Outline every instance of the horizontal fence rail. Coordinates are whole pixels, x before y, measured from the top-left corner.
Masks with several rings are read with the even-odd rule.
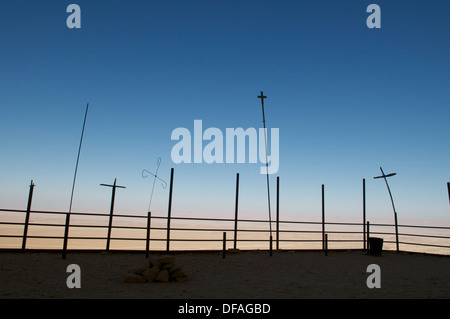
[[[92,247],[100,247],[93,250],[114,250],[145,251],[147,255],[151,251],[170,251],[170,243],[184,244],[172,250],[220,250],[232,243],[234,248],[255,249],[272,249],[272,245],[276,245],[277,249],[295,250],[322,249],[327,252],[334,249],[367,249],[367,238],[374,236],[383,238],[387,249],[393,250],[397,242],[393,224],[373,223],[367,224],[352,222],[336,222],[279,220],[271,221],[277,230],[272,244],[269,240],[269,229],[267,220],[254,219],[187,217],[139,215],[116,214],[112,217],[108,214],[71,212],[72,219],[68,236],[69,250],[75,250],[73,241],[89,241],[84,250],[88,250]],[[31,246],[44,250],[62,250],[63,244],[66,212],[7,209],[0,209],[0,245],[1,249],[31,249],[29,240],[58,240],[57,244],[47,246],[43,244]],[[450,254],[450,227],[438,226],[400,225],[397,227],[402,230],[398,235],[400,239],[397,244],[402,245],[402,251],[411,251],[410,247],[416,247],[415,251],[424,252],[434,249],[440,254]],[[81,216],[83,220],[90,219],[90,223],[80,223],[75,220]],[[195,248],[183,249],[189,243],[196,243]],[[82,230],[88,235],[70,233]],[[113,244],[117,242],[129,242],[119,246]],[[125,232],[122,236],[115,232]],[[96,220],[102,218],[102,223]],[[207,225],[213,223],[214,227]],[[388,249],[389,244],[393,249]]]
[[[362,205],[362,222],[334,222],[326,221],[325,206],[325,185],[321,185],[322,200],[321,221],[280,220],[279,207],[279,176],[276,185],[276,219],[272,220],[269,207],[269,220],[239,218],[239,173],[236,174],[236,190],[234,218],[178,217],[172,216],[172,203],[174,168],[171,172],[168,209],[167,216],[153,216],[150,211],[146,215],[114,214],[115,188],[126,188],[116,185],[116,178],[113,185],[101,184],[112,188],[110,213],[79,212],[44,211],[31,209],[35,183],[31,181],[26,210],[14,209],[0,209],[0,249],[19,249],[25,251],[33,249],[46,250],[62,250],[64,259],[68,250],[78,250],[82,247],[86,250],[106,250],[145,251],[147,258],[150,251],[191,250],[223,250],[223,257],[230,242],[235,249],[247,249],[260,249],[269,250],[271,257],[274,244],[276,249],[296,250],[321,249],[327,255],[329,250],[348,249],[360,249],[370,252],[370,243],[373,237],[380,237],[385,244],[384,249],[400,251],[400,244],[403,251],[429,252],[446,255],[450,255],[450,227],[440,226],[398,225],[396,209],[394,209],[395,224],[371,223],[366,220],[365,179],[363,179]],[[450,183],[447,183],[448,192],[450,201]],[[171,243],[177,244],[178,248],[171,247]],[[46,243],[36,244],[40,240]]]

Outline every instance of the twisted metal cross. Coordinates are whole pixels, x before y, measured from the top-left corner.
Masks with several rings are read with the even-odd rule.
[[[142,178],[146,178],[150,175],[154,176],[154,178],[151,193],[148,209],[148,212],[150,212],[150,209],[152,201],[154,190],[156,179],[157,179],[161,182],[161,186],[162,186],[164,190],[167,186],[167,183],[159,177],[157,176],[160,164],[161,164],[161,158],[159,157],[157,161],[157,168],[155,174],[152,173],[145,169],[142,172]],[[147,173],[147,175],[144,174]]]

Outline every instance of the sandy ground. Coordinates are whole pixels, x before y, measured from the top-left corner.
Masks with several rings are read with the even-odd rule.
[[[360,251],[330,251],[327,257],[322,252],[310,251],[284,251],[274,252],[271,258],[267,252],[259,251],[248,251],[229,255],[223,260],[221,253],[187,252],[173,254],[176,258],[176,263],[182,265],[190,280],[183,283],[125,283],[122,276],[145,260],[145,255],[132,253],[81,253],[69,252],[66,259],[62,259],[60,253],[16,253],[4,252],[0,254],[0,298],[108,298],[195,299],[268,299],[337,298],[450,298],[450,258],[432,255],[386,252],[381,256],[369,256]],[[66,282],[68,275],[67,266],[71,264],[78,264],[81,270],[81,288],[68,289]],[[378,264],[381,270],[381,288],[368,289],[366,282],[369,275],[366,268],[371,264]],[[163,255],[154,253],[154,257]]]

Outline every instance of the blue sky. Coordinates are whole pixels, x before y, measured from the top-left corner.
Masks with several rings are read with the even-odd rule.
[[[320,216],[321,183],[326,185],[327,216],[361,216],[362,178],[366,179],[368,217],[393,217],[388,195],[383,180],[373,180],[382,165],[386,173],[397,172],[390,181],[400,221],[407,218],[448,218],[450,213],[446,185],[450,179],[449,120],[450,80],[449,1],[205,1],[5,1],[0,3],[0,207],[25,208],[30,179],[36,183],[33,208],[40,209],[68,210],[73,175],[86,103],[90,105],[75,191],[73,211],[109,211],[110,189],[100,187],[99,183],[112,183],[115,177],[126,189],[117,191],[116,212],[146,213],[152,181],[141,177],[142,170],[155,171],[158,157],[162,158],[159,176],[169,182],[171,166],[175,168],[173,214],[234,216],[235,173],[240,173],[240,210],[243,217],[255,214],[265,219],[267,212],[265,176],[259,174],[259,164],[173,164],[169,153],[176,142],[170,139],[173,130],[181,126],[193,131],[194,120],[202,119],[204,128],[262,128],[261,105],[257,97],[262,89],[268,97],[265,103],[267,127],[280,129],[280,167],[278,173],[270,177],[273,196],[276,176],[281,180],[281,214],[299,217],[308,215]],[[156,184],[152,210],[163,215],[167,213],[168,191]],[[81,29],[68,29],[66,8],[71,2],[81,6]],[[368,29],[366,8],[373,2],[381,7],[381,29]]]

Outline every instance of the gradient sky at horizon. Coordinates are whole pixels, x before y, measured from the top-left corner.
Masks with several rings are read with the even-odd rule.
[[[450,29],[449,22],[450,2],[441,0],[385,1],[235,1],[48,1],[7,1],[0,2],[0,207],[5,208],[25,208],[30,180],[36,183],[33,209],[68,210],[74,170],[86,104],[90,103],[74,198],[73,211],[109,211],[111,190],[98,184],[116,181],[128,188],[117,191],[116,212],[146,213],[153,180],[141,178],[142,169],[155,172],[158,157],[162,158],[159,175],[169,183],[171,167],[175,167],[173,214],[234,216],[235,174],[240,173],[240,213],[267,216],[266,177],[259,174],[260,164],[173,164],[170,155],[174,142],[170,137],[176,127],[185,127],[193,132],[194,119],[202,119],[204,128],[262,128],[261,106],[257,95],[262,91],[269,97],[265,100],[267,127],[280,128],[280,169],[271,179],[272,205],[275,201],[275,176],[280,176],[281,191],[280,214],[296,216],[320,216],[322,183],[326,189],[327,216],[360,216],[362,204],[362,178],[366,179],[368,217],[392,218],[392,209],[384,181],[372,179],[380,173],[380,165],[388,173],[397,172],[390,182],[400,222],[407,218],[450,218],[446,184],[450,179],[449,117],[450,85]],[[168,191],[156,183],[152,211],[163,215],[167,213]],[[367,6],[376,2],[381,8],[381,29],[366,28]],[[68,29],[66,8],[71,2],[81,6],[81,29]]]

